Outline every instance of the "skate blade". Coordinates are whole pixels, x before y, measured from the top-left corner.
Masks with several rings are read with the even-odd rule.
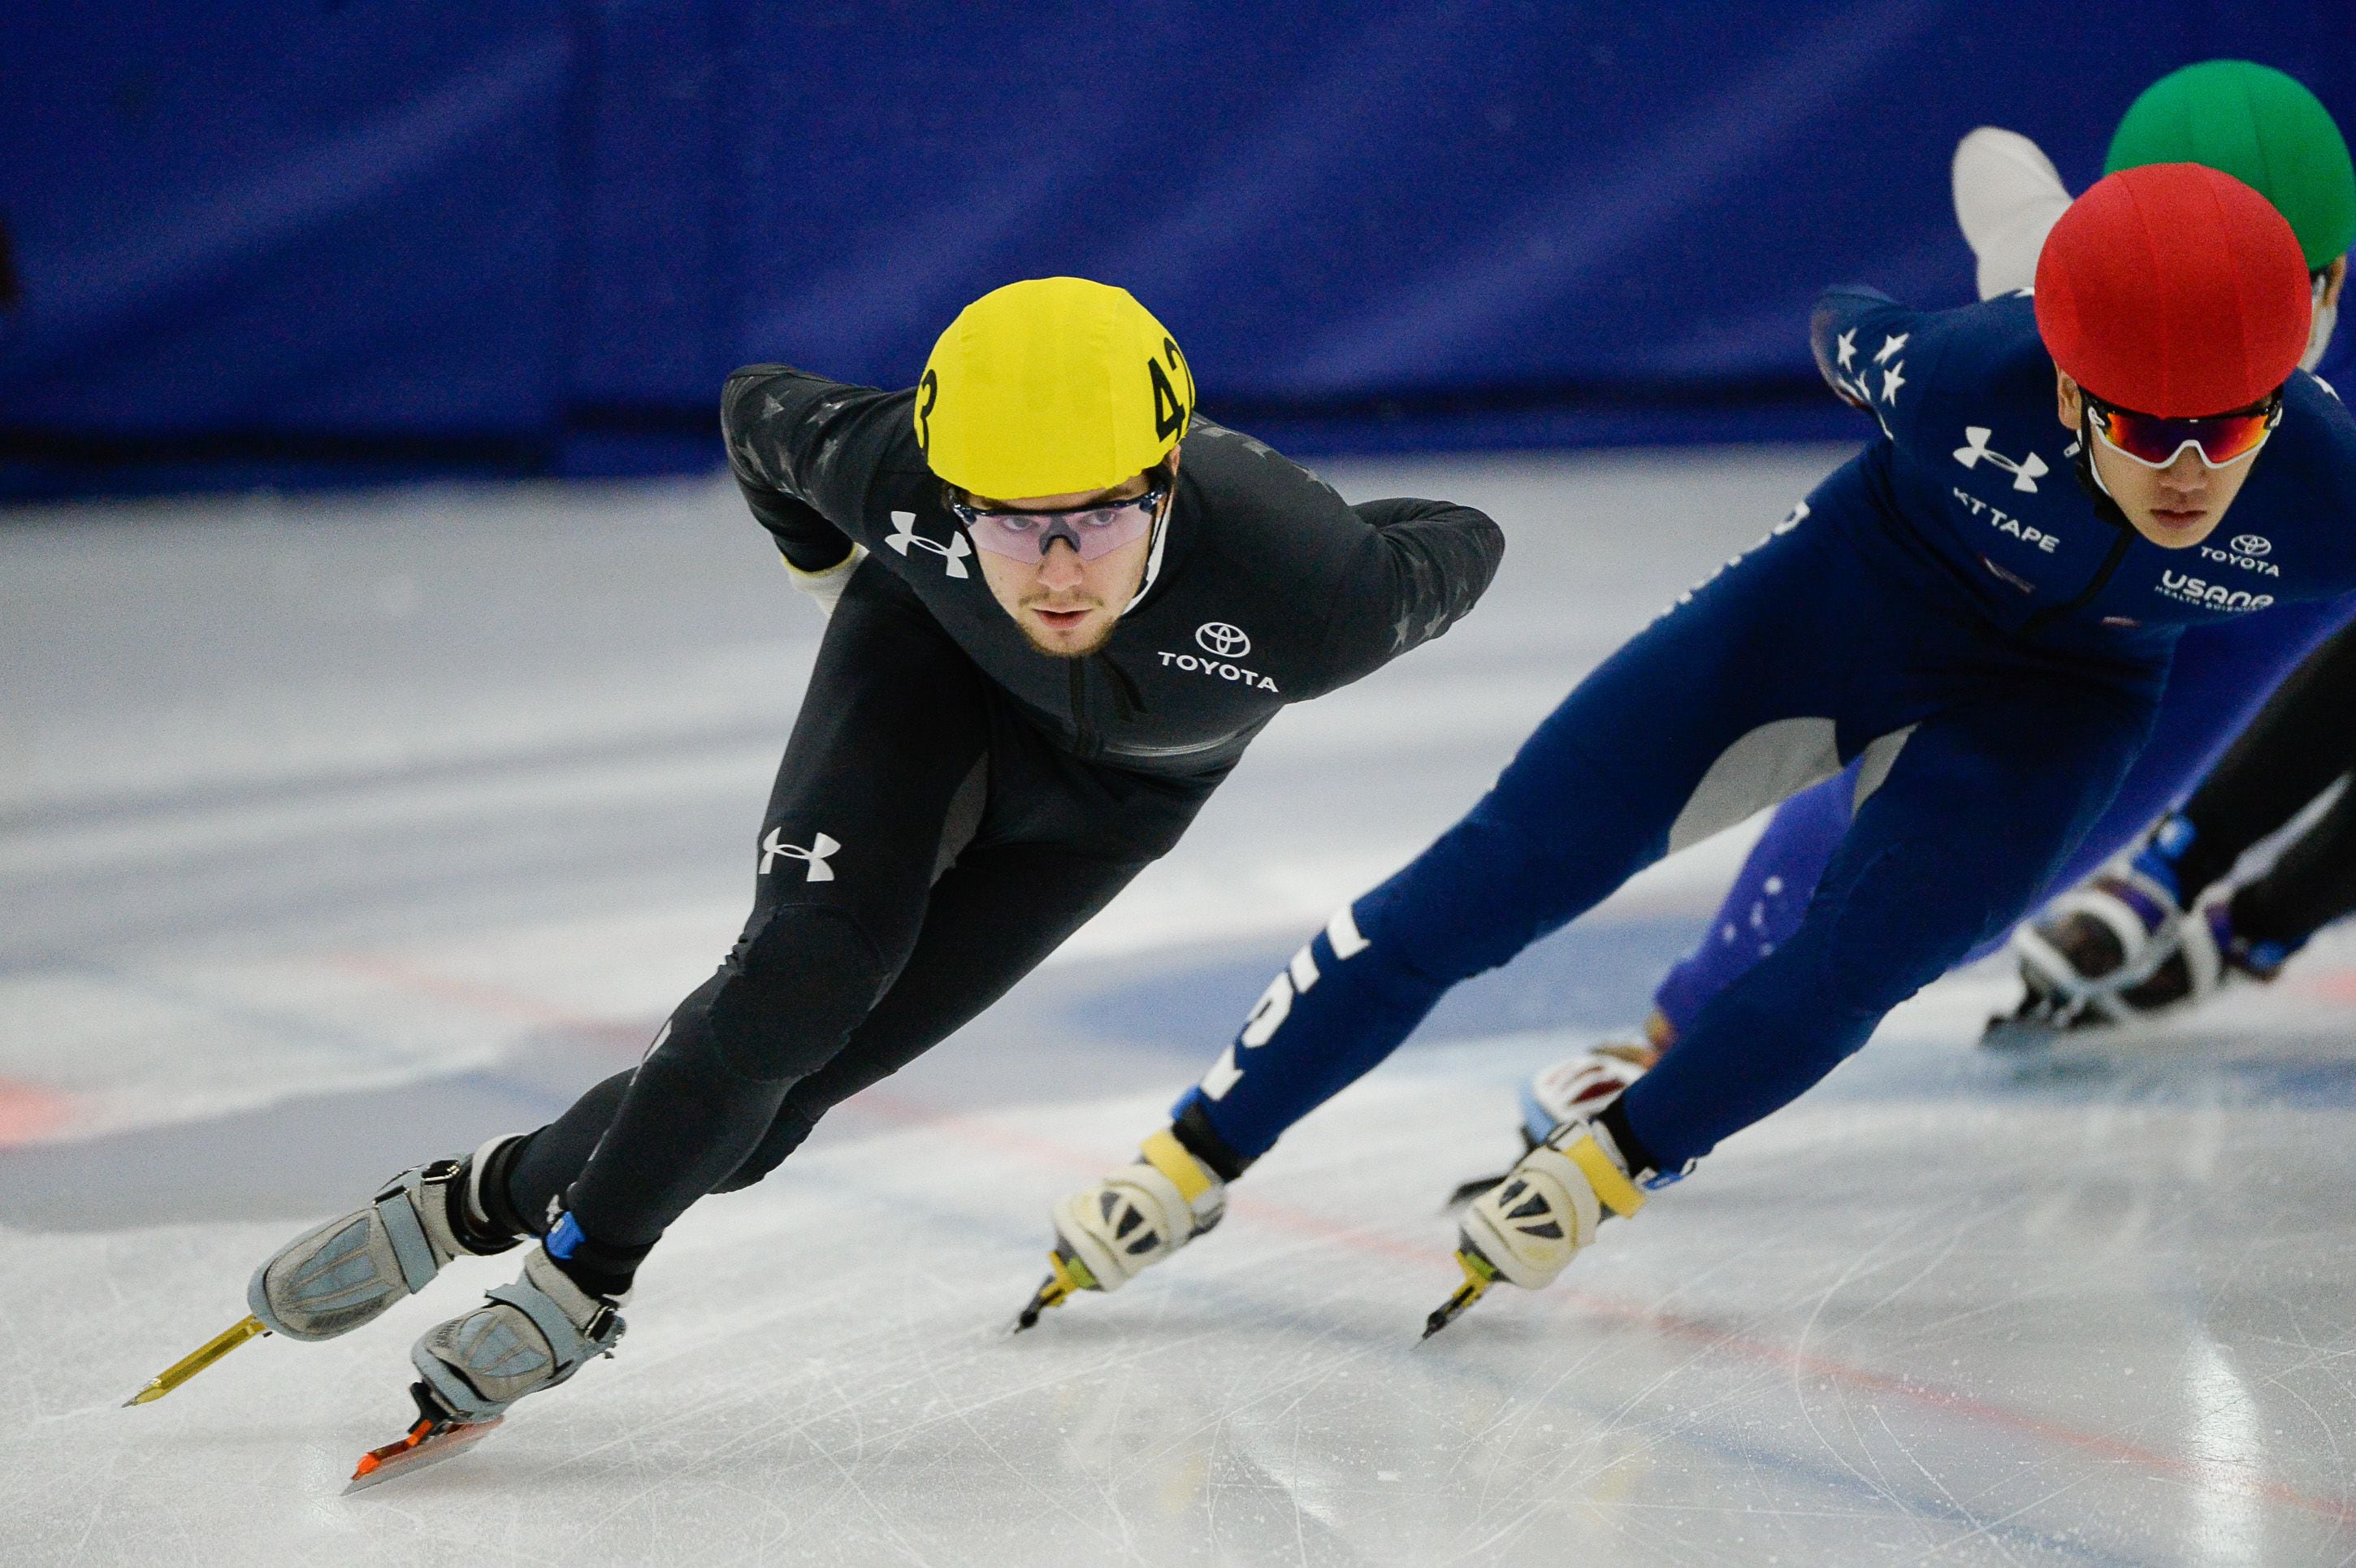
[[[481,1423],[455,1423],[422,1417],[402,1439],[369,1451],[360,1459],[342,1495],[348,1496],[432,1466],[467,1450],[500,1424],[505,1417],[495,1417]]]
[[[1075,1291],[1097,1286],[1093,1275],[1076,1259],[1066,1259],[1060,1247],[1049,1253],[1051,1273],[1016,1319],[1009,1332],[1018,1334],[1036,1326],[1044,1311],[1063,1304]]]
[[[272,1331],[256,1317],[249,1316],[159,1373],[123,1404],[124,1409],[154,1402],[173,1391],[252,1338],[267,1335]]]
[[[2012,1015],[1990,1017],[1978,1042],[1981,1048],[2000,1053],[2018,1053],[2049,1048],[2066,1033],[2070,1032],[2067,1027],[2043,1019]]]
[[[1010,1333],[1021,1333],[1036,1326],[1044,1311],[1060,1305],[1067,1298],[1069,1292],[1053,1276],[1044,1282],[1012,1324]]]
[[[1460,1248],[1455,1256],[1465,1275],[1464,1283],[1444,1303],[1429,1316],[1421,1338],[1427,1340],[1451,1323],[1487,1292],[1497,1277],[1494,1270],[1476,1253]]]

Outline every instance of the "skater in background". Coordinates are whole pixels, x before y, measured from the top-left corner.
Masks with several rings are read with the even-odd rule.
[[[344,1335],[427,1284],[452,1256],[529,1246],[519,1278],[415,1343],[417,1425],[377,1456],[403,1460],[558,1383],[620,1340],[632,1279],[667,1228],[704,1194],[750,1186],[784,1160],[830,1107],[901,1068],[993,1003],[1171,844],[1279,709],[1354,682],[1447,629],[1474,607],[1502,557],[1502,532],[1482,513],[1442,501],[1396,499],[1354,504],[1264,445],[1200,417],[1191,371],[1170,334],[1127,292],[1076,278],[1016,283],[977,300],[941,336],[915,390],[883,392],[767,364],[732,376],[721,409],[728,457],[749,506],[830,619],[755,843],[754,913],[719,970],[672,1013],[638,1067],[595,1085],[552,1124],[402,1172],[359,1209],[288,1241],[253,1274],[248,1299],[258,1325],[299,1340]]]
[[[2073,891],[2015,937],[2026,993],[2019,1014],[1991,1026],[1991,1044],[2029,1043],[2054,1030],[2095,1028],[2139,1021],[2204,1002],[2230,981],[2269,983],[2319,929],[2356,909],[2356,627],[2339,633],[2293,674],[2185,804],[2156,824],[2126,863]],[[2336,786],[2340,793],[2263,872],[2237,883],[2226,880],[2243,855]]]
[[[2260,190],[2289,220],[2308,265],[2315,317],[2300,366],[2312,371],[2329,344],[2356,225],[2356,178],[2343,134],[2314,94],[2283,72],[2245,61],[2209,61],[2170,73],[2138,96],[2115,130],[2105,161],[2109,170],[2178,160],[2215,166]],[[1518,1109],[1523,1140],[1532,1144],[1575,1113],[1591,1113],[1655,1062],[1715,994],[1794,933],[1850,819],[1854,773],[1796,795],[1776,811],[1694,950],[1664,976],[1641,1029],[1552,1064],[1524,1082]],[[2109,808],[2049,885],[2048,894],[2069,888],[2134,841],[2169,803],[2181,798],[2308,651],[2356,614],[2356,600],[2296,606],[2219,626],[2189,628],[2178,647],[2152,736]],[[1954,159],[1954,198],[1960,225],[1975,252],[1983,299],[2029,286],[2043,241],[2070,199],[2050,160],[2024,136],[1984,126],[1962,139]],[[2126,937],[2134,955],[2108,956],[2105,937],[2144,918],[2102,887],[2064,897],[2049,918],[2066,926],[2048,943],[2029,925],[2016,931],[2032,993],[2026,1012],[2090,1022],[2113,1015],[2119,993],[2168,961],[2176,927],[2147,897],[2152,941]],[[2205,544],[2203,561],[2237,576],[2264,577],[2272,561],[2228,550],[2231,535]],[[2062,952],[2080,953],[2095,972],[2072,977]],[[2195,944],[2190,975],[2212,974]],[[2173,972],[2143,1000],[2155,1003],[2176,978]],[[2309,746],[2335,746],[2337,729]],[[2018,1043],[2029,1036],[2018,1026],[2003,1036]]]
[[[1644,865],[1857,763],[1850,822],[1794,936],[1719,991],[1661,1063],[1600,1110],[1558,1126],[1464,1218],[1458,1249],[1466,1283],[1430,1321],[1437,1330],[1500,1278],[1532,1289],[1552,1281],[1610,1213],[1631,1215],[1727,1136],[1789,1102],[1865,1042],[1885,1012],[2020,918],[2105,809],[2148,736],[2183,631],[2356,590],[2356,420],[2298,364],[2309,342],[2313,293],[2298,238],[2265,197],[2214,168],[2170,162],[2112,173],[2067,210],[2041,251],[2035,295],[1925,314],[1859,287],[1827,292],[1810,322],[1815,358],[1835,392],[1874,416],[1879,435],[1751,551],[1689,592],[1572,691],[1470,813],[1400,873],[1338,913],[1272,983],[1230,1048],[1179,1102],[1167,1131],[1194,1158],[1196,1196],[1150,1157],[1057,1205],[1049,1295],[1119,1285],[1200,1232],[1199,1214],[1292,1123],[1387,1057],[1452,984],[1502,963],[1598,902]],[[2198,549],[2230,519],[2271,539],[2276,573],[2250,586],[2204,564]]]

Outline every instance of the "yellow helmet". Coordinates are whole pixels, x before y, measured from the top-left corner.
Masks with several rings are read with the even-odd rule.
[[[1055,277],[1008,284],[968,306],[937,341],[919,384],[914,412],[916,429],[933,473],[955,487],[994,499],[1107,489],[1157,465],[1183,437],[1195,404],[1194,384],[1183,357],[1164,328],[1126,290],[1078,278]]]

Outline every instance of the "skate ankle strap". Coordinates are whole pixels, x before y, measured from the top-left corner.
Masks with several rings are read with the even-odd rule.
[[[445,1188],[457,1172],[456,1162],[442,1161],[401,1174],[372,1200],[409,1294],[415,1294],[435,1277],[447,1253],[457,1249],[437,1247],[417,1206],[437,1200],[423,1192],[428,1182]]]
[[[1166,1127],[1149,1137],[1141,1147],[1141,1158],[1171,1181],[1182,1197],[1190,1206],[1214,1185],[1214,1177]]]
[[[1582,1136],[1560,1152],[1580,1169],[1602,1203],[1622,1218],[1633,1216],[1645,1203],[1645,1196],[1591,1136]]]

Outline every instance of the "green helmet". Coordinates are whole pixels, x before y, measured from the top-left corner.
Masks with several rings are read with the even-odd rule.
[[[2306,87],[2280,70],[2244,60],[2212,60],[2179,69],[2146,89],[2126,113],[2110,143],[2104,173],[2157,163],[2196,162],[2233,176],[2264,194],[2290,223],[2311,272],[2346,253],[2356,236],[2356,174],[2346,142],[2329,112]]]

